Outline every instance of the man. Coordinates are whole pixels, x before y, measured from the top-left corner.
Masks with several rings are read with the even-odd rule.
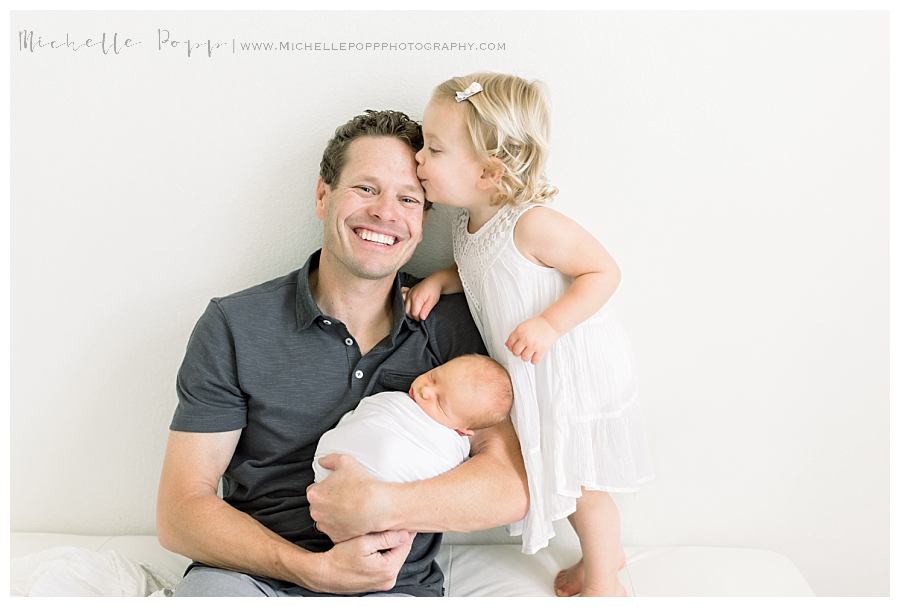
[[[177,382],[179,402],[172,422],[158,495],[157,524],[161,545],[194,560],[175,596],[306,596],[386,592],[419,596],[441,596],[444,577],[434,561],[441,535],[414,531],[475,530],[521,520],[527,509],[525,474],[516,436],[509,422],[478,432],[472,439],[472,458],[444,475],[414,484],[377,483],[348,455],[334,455],[320,461],[334,472],[323,482],[313,486],[312,459],[318,439],[364,396],[386,390],[408,390],[413,377],[458,355],[485,350],[461,295],[444,297],[425,322],[419,323],[404,316],[401,289],[411,278],[398,272],[421,240],[427,203],[416,175],[415,153],[423,146],[420,126],[399,111],[368,112],[339,127],[324,153],[316,189],[316,215],[324,224],[323,245],[299,271],[229,296],[212,300],[192,333]],[[221,477],[223,498],[216,496]]]

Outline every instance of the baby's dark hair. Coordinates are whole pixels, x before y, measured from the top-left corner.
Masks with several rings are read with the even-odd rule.
[[[475,385],[475,398],[479,398],[479,406],[475,417],[470,424],[470,429],[475,430],[486,428],[497,424],[505,420],[511,409],[513,402],[513,390],[509,374],[503,366],[492,358],[479,354],[469,354],[461,357],[468,362],[475,363],[471,378]]]

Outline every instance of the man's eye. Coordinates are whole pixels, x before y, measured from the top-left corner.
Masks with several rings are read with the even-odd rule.
[[[401,200],[404,204],[417,205],[421,204],[422,203],[418,200],[414,198],[406,197],[401,198]]]
[[[357,186],[357,189],[361,190],[367,193],[374,193],[374,188],[370,186],[360,185],[362,186]]]

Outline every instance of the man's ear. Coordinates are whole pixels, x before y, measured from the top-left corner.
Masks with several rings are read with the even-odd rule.
[[[320,220],[324,220],[326,218],[327,214],[325,207],[325,197],[329,186],[325,183],[323,178],[319,176],[316,183],[315,193],[316,197],[316,215]]]
[[[455,429],[458,435],[462,436],[466,436],[470,437],[474,435],[474,432],[470,429]]]
[[[485,162],[482,169],[482,173],[479,179],[479,186],[483,189],[491,189],[496,188],[506,171],[505,167],[499,159],[492,157]]]

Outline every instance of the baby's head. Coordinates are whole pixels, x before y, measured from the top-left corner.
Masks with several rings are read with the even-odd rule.
[[[512,405],[513,393],[509,375],[503,366],[487,356],[473,354],[458,357],[417,377],[412,384],[409,394],[424,411],[437,422],[456,431],[461,435],[471,436],[474,430],[485,428],[501,422],[508,414]]]
[[[416,156],[419,165],[419,172],[429,200],[455,206],[467,207],[480,195],[485,196],[492,204],[546,202],[554,196],[557,190],[548,184],[544,175],[549,141],[549,109],[543,85],[537,81],[530,82],[512,75],[483,72],[449,79],[436,87],[423,116],[425,146]]]

